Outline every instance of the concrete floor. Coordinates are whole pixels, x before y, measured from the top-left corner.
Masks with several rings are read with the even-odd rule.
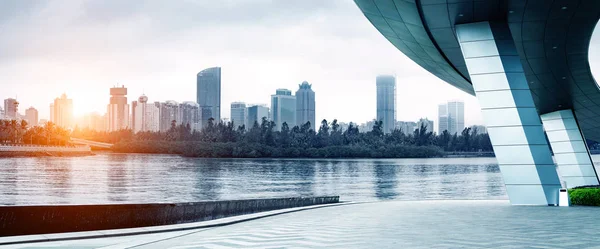
[[[506,201],[390,201],[337,206],[314,209],[268,217],[221,227],[142,235],[12,245],[5,248],[596,248],[600,248],[600,208],[592,207],[564,207],[512,206]]]

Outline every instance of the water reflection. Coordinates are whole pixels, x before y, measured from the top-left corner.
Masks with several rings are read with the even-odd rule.
[[[381,162],[377,161],[379,162],[375,162],[375,171],[374,169],[375,177],[375,194],[378,199],[395,199],[398,195],[397,187],[398,183],[397,176],[396,165],[392,165],[388,163]]]
[[[340,195],[342,200],[348,201],[446,199],[506,199],[503,182],[494,159],[393,159],[388,160],[354,159],[311,160],[261,159],[198,159],[167,155],[101,154],[96,156],[76,158],[26,158],[0,159],[0,181],[0,205],[18,204],[87,203],[125,203],[180,202],[211,200],[325,195]]]

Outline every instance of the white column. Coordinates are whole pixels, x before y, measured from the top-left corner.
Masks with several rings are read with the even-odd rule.
[[[540,119],[538,114],[510,31],[506,23],[497,23],[481,22],[476,23],[456,25],[456,32],[475,92],[482,110],[483,116],[506,187],[507,193],[511,203],[515,205],[557,205],[560,183]]]
[[[589,185],[599,185],[597,174],[592,161],[584,138],[579,128],[572,110],[568,109],[545,114],[541,116],[542,121],[552,148],[554,154],[554,158],[559,169],[562,180],[566,182],[568,188]]]

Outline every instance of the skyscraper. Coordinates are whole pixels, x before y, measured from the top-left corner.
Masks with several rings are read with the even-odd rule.
[[[438,107],[438,119],[439,125],[438,132],[441,134],[445,129],[451,134],[461,133],[465,127],[464,122],[464,102],[456,100],[452,100],[454,101],[449,101],[445,104],[440,104]]]
[[[218,123],[221,119],[220,113],[221,93],[221,67],[214,67],[203,70],[197,74],[197,102],[199,106],[200,117],[202,126],[205,126],[209,119],[212,118]]]
[[[108,131],[117,131],[123,129],[127,129],[129,125],[129,105],[127,102],[127,88],[123,87],[116,87],[110,88],[110,94],[111,96],[109,104],[107,108],[108,127],[107,128]]]
[[[235,125],[235,129],[236,128],[240,126],[245,125],[246,115],[246,104],[243,102],[232,102],[230,108],[231,108],[230,113],[231,111],[230,118],[231,122]],[[245,127],[248,128],[250,127]]]
[[[55,98],[53,106],[53,112],[52,114],[53,118],[52,122],[56,125],[65,128],[73,128],[74,123],[73,120],[73,103],[72,99],[68,99],[66,94],[63,93],[60,98]]]
[[[189,125],[191,130],[200,130],[201,126],[199,116],[199,106],[196,102],[190,101],[185,101],[179,105],[179,118],[177,123],[185,126]],[[215,123],[219,121],[217,120]]]
[[[19,103],[16,99],[10,98],[4,100],[4,106],[5,118],[8,119],[17,119],[18,117],[18,107]]]
[[[299,85],[299,89],[296,92],[296,125],[300,126],[306,124],[304,123],[310,122],[311,127],[314,131],[316,125],[315,116],[315,92],[311,89],[311,85],[305,81]]]
[[[132,116],[134,121],[132,121],[134,133],[140,132],[144,132],[149,131],[155,132],[159,131],[159,108],[152,103],[148,103],[148,96],[143,95],[138,98],[138,100],[135,104],[135,108],[132,108],[133,115]]]
[[[275,123],[276,127],[274,128],[279,131],[283,123],[287,123],[288,126],[291,127],[295,126],[296,122],[296,97],[292,95],[290,90],[286,89],[277,89],[275,95],[271,95],[271,118]]]
[[[256,122],[260,125],[262,121],[262,118],[269,118],[269,108],[264,105],[250,105],[247,109],[247,116],[246,125],[247,129],[248,129],[252,128],[255,122]]]
[[[445,131],[449,131],[448,115],[447,104],[439,104],[438,107],[438,134],[442,134]]]
[[[389,133],[394,129],[396,120],[396,80],[394,76],[388,75],[381,75],[376,77],[377,93],[377,120],[383,122],[383,133]]]
[[[38,110],[33,107],[29,107],[31,108],[26,109],[25,114],[26,120],[30,128],[38,125]]]
[[[160,121],[159,128],[161,132],[165,132],[169,130],[171,127],[174,120],[176,125],[178,124],[178,120],[180,120],[179,114],[179,106],[177,102],[171,100],[166,102],[156,103],[155,101],[155,105],[158,104],[159,110]]]

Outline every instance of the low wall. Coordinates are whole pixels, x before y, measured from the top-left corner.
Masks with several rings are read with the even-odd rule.
[[[339,202],[339,196],[332,196],[328,197],[307,197],[217,201],[167,204],[117,204],[95,205],[60,205],[38,206],[0,206],[0,236],[8,236],[85,231],[177,224],[209,220],[233,216],[287,208],[326,204]]]
[[[89,146],[47,146],[25,145],[0,145],[0,152],[90,152],[91,150]]]

